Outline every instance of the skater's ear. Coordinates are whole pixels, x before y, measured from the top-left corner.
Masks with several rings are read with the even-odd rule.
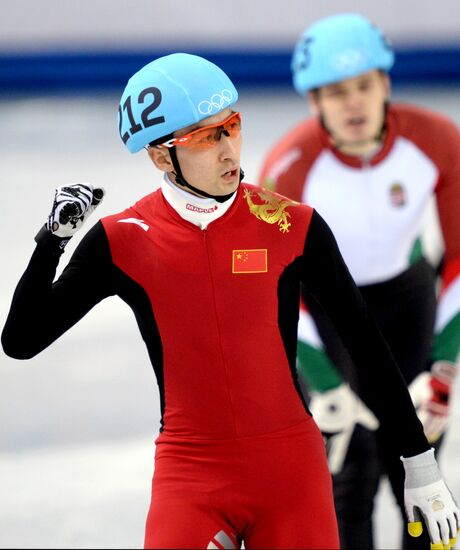
[[[155,165],[158,169],[164,172],[170,172],[174,171],[174,167],[172,161],[169,150],[166,148],[162,148],[155,146],[147,148],[147,151],[150,158]]]

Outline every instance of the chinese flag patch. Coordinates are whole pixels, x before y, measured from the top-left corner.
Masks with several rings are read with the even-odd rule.
[[[232,265],[232,272],[236,274],[241,273],[263,273],[268,271],[267,256],[267,249],[254,249],[250,250],[233,250]]]

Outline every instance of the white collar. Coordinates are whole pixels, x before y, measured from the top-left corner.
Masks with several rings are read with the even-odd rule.
[[[222,203],[218,202],[212,198],[204,198],[196,196],[186,191],[181,189],[171,182],[167,174],[165,172],[161,187],[162,193],[167,201],[178,213],[182,218],[196,225],[202,229],[206,229],[209,223],[221,217],[229,208],[233,203],[237,193],[235,192],[229,199]]]

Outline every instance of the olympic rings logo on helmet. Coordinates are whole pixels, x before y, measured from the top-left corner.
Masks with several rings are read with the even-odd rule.
[[[219,111],[227,104],[230,104],[233,98],[231,90],[227,89],[223,89],[219,95],[219,93],[213,94],[210,100],[204,100],[199,103],[197,108],[200,113],[204,115],[211,115],[214,110]]]
[[[291,67],[294,87],[299,94],[304,96],[309,91],[347,78],[351,78],[371,70],[376,69],[388,72],[394,64],[394,53],[388,40],[380,29],[368,19],[358,13],[340,13],[320,19],[308,27],[297,41],[291,62]]]
[[[179,52],[157,58],[140,69],[128,81],[120,100],[118,115],[119,133],[122,140],[130,152],[135,153],[153,142],[167,137],[180,129],[185,128],[222,111],[237,101],[238,93],[228,75],[216,65],[199,56]]]
[[[348,51],[341,52],[334,56],[331,60],[331,66],[333,67],[338,71],[347,72],[363,66],[366,60],[366,58],[363,52],[356,49],[346,50]]]

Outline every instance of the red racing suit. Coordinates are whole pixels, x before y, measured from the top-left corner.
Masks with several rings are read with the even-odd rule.
[[[60,254],[58,239],[44,231],[39,234],[37,247],[16,291],[1,339],[6,353],[17,358],[30,358],[59,337],[104,297],[118,295],[132,308],[155,371],[160,391],[162,424],[157,444],[150,513],[147,520],[145,546],[156,548],[237,548],[243,539],[247,548],[338,548],[338,538],[330,478],[322,438],[303,401],[296,374],[297,323],[301,281],[329,313],[358,365],[362,395],[388,431],[388,441],[396,456],[417,454],[429,448],[399,371],[343,261],[329,227],[312,208],[251,185],[241,184],[231,207],[203,230],[181,217],[158,189],[121,213],[102,219],[85,235],[59,279],[52,283]],[[392,393],[392,407],[388,408],[383,387]]]

